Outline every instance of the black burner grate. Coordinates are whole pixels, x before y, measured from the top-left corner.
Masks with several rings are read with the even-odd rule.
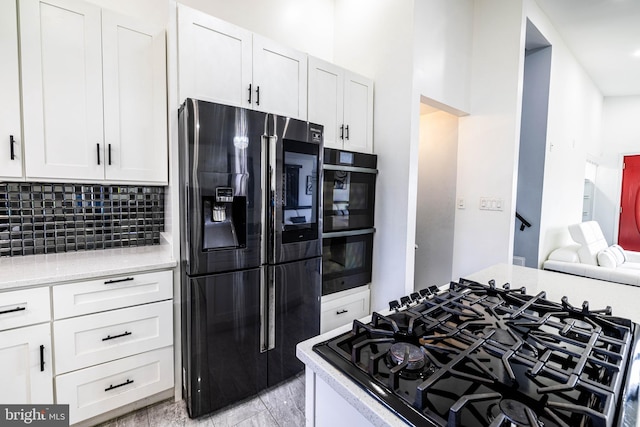
[[[524,288],[513,289],[507,284],[502,289],[462,280],[445,291],[435,294],[429,292],[406,299],[389,315],[374,313],[370,323],[354,321],[352,331],[320,345],[316,350],[336,364],[349,363],[353,368],[346,368],[363,386],[369,383],[384,387],[384,399],[395,402],[393,407],[398,411],[398,401],[410,409],[403,411],[409,423],[417,413],[434,426],[498,426],[507,425],[604,427],[613,425],[632,345],[633,331],[631,322],[611,317],[611,309],[591,310],[586,302],[579,309],[571,305],[565,297],[560,304],[547,300],[544,292],[534,296],[527,295]]]

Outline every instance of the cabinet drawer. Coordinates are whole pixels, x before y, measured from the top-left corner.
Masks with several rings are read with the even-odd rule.
[[[161,302],[57,321],[54,322],[55,351],[55,361],[56,373],[59,374],[150,350],[170,345],[173,339],[172,308],[172,301]]]
[[[0,330],[2,330],[50,321],[50,304],[49,287],[41,287],[39,288],[27,289],[0,293]]]
[[[56,396],[58,404],[69,404],[69,422],[73,424],[173,387],[173,346],[148,352],[62,375],[56,376]]]
[[[172,298],[173,292],[173,273],[169,271],[162,271],[158,272],[137,274],[107,278],[62,285],[53,286],[54,318],[59,319],[92,313]]]
[[[370,291],[367,289],[356,293],[350,293],[346,296],[337,298],[333,296],[331,300],[327,301],[322,301],[321,308],[321,334],[348,323],[355,319],[358,319],[369,314],[369,307]]]

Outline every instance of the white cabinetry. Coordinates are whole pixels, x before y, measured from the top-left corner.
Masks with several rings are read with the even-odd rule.
[[[373,81],[369,79],[317,58],[309,57],[309,81],[308,118],[310,122],[317,123],[324,126],[324,147],[342,149],[353,151],[371,153],[373,149]]]
[[[17,17],[16,4],[15,0],[5,0],[0,3],[0,58],[2,58],[2,65],[0,69],[0,114],[0,179],[21,178],[23,174],[22,161],[20,110],[19,77],[18,46]]]
[[[192,98],[258,110],[305,120],[307,116],[307,54],[285,47],[265,38],[206,14],[182,5],[178,5],[178,32],[179,98],[181,102],[187,98]]]
[[[151,28],[103,10],[92,4],[76,0],[20,0],[20,29],[26,177],[32,179],[73,179],[89,181],[104,180],[151,182],[167,182],[167,172],[165,44],[164,30]]]
[[[322,334],[352,321],[363,317],[369,314],[370,310],[370,291],[368,286],[361,287],[323,296],[321,302],[321,328],[320,333]]]
[[[3,381],[3,387],[0,387],[0,401],[4,404],[42,404],[53,403],[51,335],[49,322],[50,318],[50,308],[49,287],[0,293],[0,377]],[[40,322],[47,322],[38,325],[28,326]]]
[[[70,422],[74,424],[173,387],[173,330],[172,271],[161,271],[103,278],[53,286],[54,331],[56,378],[56,402],[70,404]]]

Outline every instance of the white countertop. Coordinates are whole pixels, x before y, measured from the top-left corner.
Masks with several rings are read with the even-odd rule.
[[[637,303],[640,299],[640,287],[615,283],[566,274],[505,264],[498,264],[464,277],[485,284],[491,279],[495,279],[497,286],[501,287],[505,282],[509,282],[513,288],[526,287],[526,294],[535,295],[542,291],[546,291],[546,298],[551,301],[560,302],[563,296],[567,296],[570,304],[576,307],[582,307],[583,301],[588,301],[590,310],[603,309],[607,306],[611,307],[613,316],[631,319],[633,321],[640,324],[640,307]]]
[[[0,258],[0,291],[9,289],[44,285],[68,281],[89,279],[97,277],[132,273],[151,270],[176,267],[177,263],[173,257],[170,244],[163,243],[158,245],[83,251],[61,253]]]
[[[500,288],[506,281],[510,283],[512,288],[526,287],[526,294],[534,295],[545,290],[549,300],[559,302],[563,296],[568,296],[570,304],[581,308],[583,301],[588,300],[591,309],[600,309],[610,304],[615,316],[628,318],[640,324],[640,309],[637,303],[640,298],[640,287],[631,286],[540,270],[504,264],[499,264],[476,273],[464,277],[485,284],[492,278]],[[311,370],[330,386],[375,426],[406,426],[406,424],[349,378],[312,350],[313,345],[334,337],[350,329],[351,325],[345,326],[299,343],[296,350],[297,357]],[[370,322],[370,315],[363,321]]]

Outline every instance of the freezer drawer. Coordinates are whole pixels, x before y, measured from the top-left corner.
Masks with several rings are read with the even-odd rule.
[[[270,310],[274,319],[269,322],[274,326],[275,336],[275,344],[272,349],[268,351],[268,385],[272,386],[290,377],[303,370],[304,366],[295,356],[295,348],[296,344],[319,334],[320,330],[320,305],[322,281],[321,270],[321,257],[272,266],[268,266],[271,286],[274,291],[274,307]]]
[[[267,357],[261,350],[261,283],[262,267],[238,272],[224,273],[193,278],[183,277],[183,367],[185,371],[185,382],[184,387],[188,410],[191,417],[197,417],[253,395],[266,387]]]

